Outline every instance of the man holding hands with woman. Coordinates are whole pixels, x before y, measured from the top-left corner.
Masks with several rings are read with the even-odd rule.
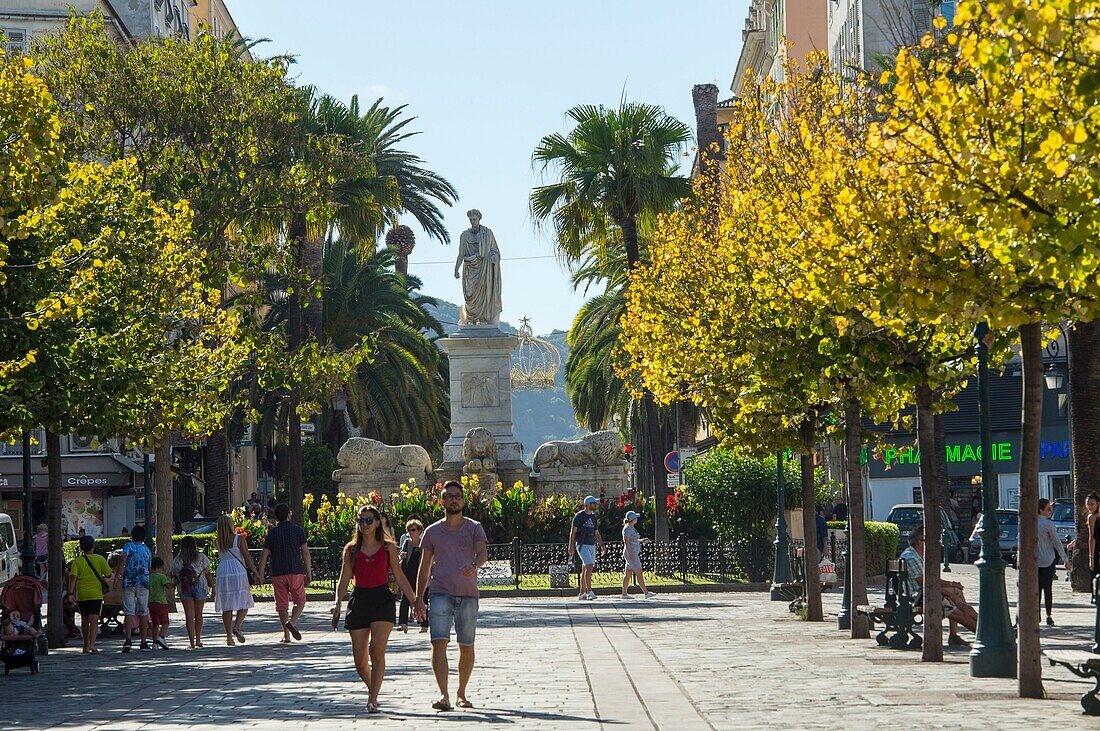
[[[440,711],[452,710],[448,688],[447,648],[453,626],[459,645],[459,681],[456,704],[464,708],[474,707],[465,693],[474,665],[474,645],[478,604],[477,571],[487,560],[487,539],[481,524],[463,515],[465,504],[462,486],[456,480],[443,484],[441,495],[446,517],[425,529],[421,542],[422,555],[415,590],[402,572],[394,538],[384,528],[380,511],[373,504],[360,508],[355,538],[344,547],[341,573],[332,610],[333,629],[338,626],[342,599],[353,577],[355,589],[349,602],[345,626],[351,635],[356,668],[369,690],[368,712],[379,713],[378,698],[385,666],[385,647],[396,620],[393,595],[388,586],[388,578],[391,571],[402,593],[414,600],[414,615],[429,622],[432,647],[432,666],[441,695],[431,706]]]

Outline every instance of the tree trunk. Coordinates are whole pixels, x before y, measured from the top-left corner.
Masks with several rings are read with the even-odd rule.
[[[813,447],[815,433],[813,415],[807,415],[801,428],[803,452],[800,456],[804,541],[804,555],[806,594],[806,621],[823,621],[823,614],[818,566],[821,559],[817,549],[816,502],[816,494],[814,482]]]
[[[157,438],[154,444],[154,464],[153,485],[155,496],[156,514],[156,530],[155,555],[161,557],[169,567],[172,559],[173,507],[173,482],[171,474],[172,447],[170,433]]]
[[[1018,627],[1018,689],[1020,697],[1044,698],[1039,630],[1040,616],[1037,553],[1039,482],[1039,469],[1044,381],[1041,325],[1036,323],[1020,326],[1021,349],[1023,368],[1023,402],[1019,491],[1019,531],[1018,574],[1019,596],[1017,605]]]
[[[622,231],[624,248],[627,258],[630,272],[640,263],[640,254],[637,221],[635,216],[624,216],[618,223]]]
[[[862,446],[861,406],[856,398],[849,396],[845,406],[845,447],[849,526],[848,545],[849,577],[851,582],[849,606],[851,610],[851,635],[853,639],[865,639],[870,637],[867,618],[855,612],[854,607],[868,604],[865,538],[865,515],[860,454]]]
[[[228,446],[226,433],[223,428],[214,432],[207,437],[205,473],[205,518],[216,518],[230,509],[230,491],[228,465]]]
[[[945,455],[937,455],[935,445],[935,428],[932,410],[934,395],[931,389],[922,385],[916,390],[918,438],[925,535],[923,590],[924,624],[922,662],[943,662],[941,567],[942,560],[941,539],[942,528],[939,512],[938,473],[937,459],[943,459]]]
[[[48,551],[47,568],[48,574],[47,597],[47,639],[49,648],[58,648],[64,646],[67,633],[63,616],[64,585],[63,578],[63,548],[65,529],[62,513],[62,471],[59,434],[47,428],[45,435],[47,458],[48,486],[46,520],[48,528]]]
[[[300,349],[303,341],[303,313],[302,284],[299,280],[304,279],[303,263],[306,257],[307,239],[307,223],[304,214],[296,214],[293,219],[289,228],[288,237],[294,250],[294,264],[291,281],[291,291],[288,297],[287,341],[288,352],[295,353]],[[287,433],[287,480],[289,504],[295,513],[301,512],[303,494],[302,483],[302,456],[301,421],[297,412],[300,396],[298,389],[294,388],[289,399]]]
[[[656,541],[669,541],[669,530],[667,510],[667,502],[670,492],[665,476],[667,472],[664,466],[665,447],[658,409],[651,394],[646,393],[643,398],[644,406],[644,426],[646,441],[646,456],[649,462],[651,486],[655,501],[655,523],[654,528]]]
[[[1079,323],[1068,333],[1069,378],[1068,385],[1071,420],[1071,453],[1074,481],[1074,500],[1076,521],[1076,543],[1072,558],[1072,584],[1074,592],[1090,592],[1092,588],[1092,577],[1089,569],[1087,513],[1084,506],[1086,496],[1100,487],[1100,461],[1095,457],[1100,451],[1100,318],[1089,322]]]
[[[709,83],[693,85],[692,94],[696,120],[696,135],[698,147],[697,172],[703,175],[709,174],[716,163],[724,159],[721,144],[721,139],[717,120],[718,86]]]
[[[323,266],[324,248],[324,239],[306,236],[301,254],[303,273],[308,278],[310,291],[302,291],[305,298],[303,302],[302,337],[303,343],[308,337],[318,341],[322,340],[323,326],[323,292],[325,287]]]

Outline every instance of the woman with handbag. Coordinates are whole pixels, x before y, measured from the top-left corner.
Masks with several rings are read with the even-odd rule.
[[[104,596],[110,587],[105,577],[110,576],[111,571],[104,557],[94,553],[95,539],[90,536],[84,536],[80,540],[81,555],[73,561],[69,572],[68,593],[75,596],[78,610],[82,616],[83,654],[95,654],[99,652],[95,645]]]
[[[198,551],[195,539],[192,535],[185,535],[180,542],[179,552],[172,562],[170,574],[179,591],[179,596],[184,609],[186,627],[191,648],[202,648],[203,609],[208,597],[210,589],[215,583],[210,572],[210,562],[207,556]]]
[[[385,655],[388,638],[395,625],[396,615],[393,593],[388,585],[391,571],[401,591],[415,604],[415,590],[400,568],[398,553],[392,533],[386,528],[380,511],[372,504],[359,508],[355,537],[344,547],[341,572],[336,586],[336,600],[331,609],[333,630],[337,627],[341,608],[341,599],[354,578],[354,590],[348,605],[345,627],[350,634],[356,670],[368,689],[367,713],[379,713],[378,698],[385,670]]]
[[[226,634],[227,645],[234,646],[236,642],[245,643],[245,638],[241,627],[249,609],[254,605],[250,586],[255,582],[256,568],[248,551],[246,540],[236,532],[234,521],[230,515],[224,514],[217,520],[217,546],[219,554],[215,585],[215,610],[221,612]]]

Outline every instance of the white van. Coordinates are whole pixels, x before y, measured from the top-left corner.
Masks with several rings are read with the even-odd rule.
[[[0,512],[0,584],[4,583],[9,579],[19,574],[21,566],[20,550],[16,536],[12,519],[9,515]]]

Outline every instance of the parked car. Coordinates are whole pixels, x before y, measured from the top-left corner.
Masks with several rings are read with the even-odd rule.
[[[924,523],[923,506],[919,504],[900,504],[893,506],[886,520],[899,526],[900,534],[899,544],[897,552],[899,556],[908,546],[908,537],[913,529]],[[940,508],[941,527],[945,530],[944,539],[945,551],[950,560],[957,563],[961,560],[961,553],[962,547],[959,539],[957,526],[944,509]]]
[[[1019,511],[1015,509],[997,509],[996,518],[1001,529],[999,541],[1002,557],[1015,568],[1017,565],[1018,545]],[[970,537],[971,554],[977,557],[981,549],[981,532],[983,528],[984,514],[980,514]]]
[[[183,522],[181,526],[183,534],[206,534],[216,532],[216,521],[203,519]]]
[[[13,521],[9,515],[0,512],[0,584],[4,583],[9,579],[19,574],[21,569],[20,547],[15,533]]]
[[[1060,498],[1054,501],[1053,513],[1051,520],[1055,523],[1058,534],[1063,543],[1067,544],[1074,539],[1075,533],[1075,522],[1074,505],[1072,499]]]

